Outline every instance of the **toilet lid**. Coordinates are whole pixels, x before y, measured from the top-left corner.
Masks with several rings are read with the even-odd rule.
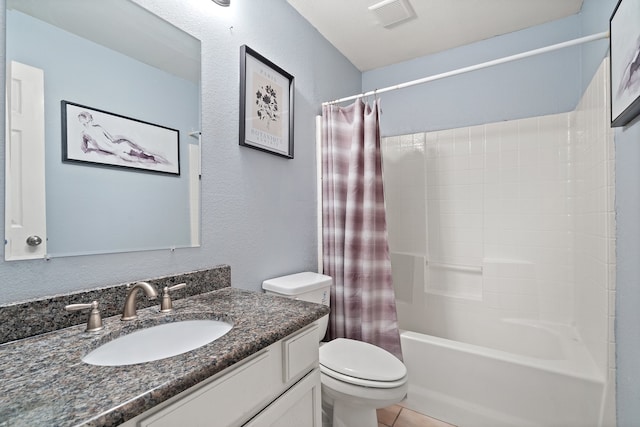
[[[405,377],[407,372],[404,364],[392,354],[381,348],[365,342],[350,339],[338,338],[327,343],[320,347],[320,364],[340,374],[351,377],[375,381],[396,381]]]

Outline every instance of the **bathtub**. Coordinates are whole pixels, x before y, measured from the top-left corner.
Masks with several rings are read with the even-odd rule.
[[[401,341],[404,360],[409,373],[409,390],[405,403],[407,407],[461,427],[535,427],[577,427],[598,426],[605,380],[572,327],[568,326],[523,319],[493,319],[493,324],[485,324],[481,321],[476,322],[469,333],[454,333],[456,341],[412,331],[401,331]]]

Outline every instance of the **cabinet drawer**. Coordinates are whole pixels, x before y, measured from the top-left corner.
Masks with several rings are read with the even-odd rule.
[[[318,325],[313,324],[306,329],[289,338],[283,340],[283,382],[286,383],[293,379],[299,378],[318,364],[319,356],[319,348]]]
[[[236,425],[241,421],[246,419],[276,395],[280,388],[280,357],[268,349],[259,353],[210,384],[197,390],[151,416],[140,421],[138,425],[142,427],[208,426],[229,426]]]

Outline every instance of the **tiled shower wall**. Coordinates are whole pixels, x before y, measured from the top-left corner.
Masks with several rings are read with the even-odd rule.
[[[499,317],[527,317],[567,323],[574,319],[571,253],[572,238],[569,190],[569,113],[550,116],[390,138],[385,139],[385,192],[387,200],[390,246],[392,253],[420,253],[426,258],[427,270],[425,288],[428,292],[458,298],[480,300]],[[411,174],[423,170],[423,176]]]
[[[573,249],[575,312],[575,324],[598,366],[607,376],[607,394],[604,404],[605,418],[614,419],[615,351],[614,325],[615,321],[615,234],[615,155],[613,132],[610,126],[610,104],[608,99],[609,69],[608,60],[604,60],[572,117],[571,151],[572,165],[571,171],[574,238]]]
[[[613,139],[608,123],[606,84],[608,66],[604,62],[575,112],[448,130],[383,138],[383,160],[389,241],[394,269],[413,267],[419,262],[426,265],[424,274],[414,273],[411,278],[423,281],[421,288],[428,294],[452,297],[451,301],[473,301],[495,317],[524,317],[575,325],[603,373],[615,368],[612,354],[607,357],[606,342],[613,349],[614,254],[613,171]],[[398,298],[409,303],[416,295],[408,279],[396,284]],[[394,278],[409,276],[394,272]]]
[[[568,322],[572,317],[569,250],[570,246],[568,188],[568,114],[550,116],[428,133],[426,137],[427,259],[427,290],[456,297],[475,296],[483,300],[490,309],[498,311],[502,317],[530,317],[563,322]]]

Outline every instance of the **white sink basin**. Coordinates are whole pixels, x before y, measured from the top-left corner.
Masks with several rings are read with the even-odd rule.
[[[213,320],[184,320],[141,329],[130,334],[119,337],[104,344],[89,353],[82,359],[85,363],[102,366],[120,366],[148,362],[167,358],[193,350],[209,343],[223,336],[232,329],[232,324],[223,321]]]

